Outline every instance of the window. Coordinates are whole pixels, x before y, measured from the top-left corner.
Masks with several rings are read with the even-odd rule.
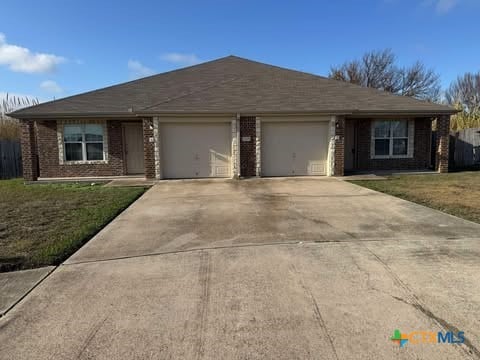
[[[103,133],[103,126],[100,124],[71,124],[67,125],[64,125],[64,137],[65,159],[67,161],[93,161],[104,160],[103,141],[104,138]]]
[[[375,121],[373,125],[372,142],[373,157],[383,158],[396,157],[411,157],[409,146],[409,129],[410,125],[408,120],[394,120],[390,121]]]

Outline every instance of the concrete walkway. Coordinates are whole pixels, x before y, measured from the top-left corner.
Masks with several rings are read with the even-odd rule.
[[[0,317],[2,316],[33,289],[36,285],[46,277],[55,267],[50,266],[41,268],[28,270],[0,273]]]
[[[480,319],[480,226],[427,208],[334,179],[275,179],[234,182],[167,182],[155,186],[47,278],[0,320],[1,356],[8,359],[133,359],[183,358],[215,359],[479,359]],[[421,331],[465,333],[465,344],[407,344],[403,349],[389,339],[396,328],[403,332]]]

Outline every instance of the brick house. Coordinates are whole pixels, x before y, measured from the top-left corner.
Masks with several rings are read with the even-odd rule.
[[[448,172],[448,134],[450,117],[456,110],[446,106],[424,102],[313,75],[230,56],[209,62],[29,107],[9,114],[21,121],[24,177],[29,181],[46,178],[91,177],[106,177],[142,174],[147,178],[165,179],[174,178],[326,175],[341,176],[346,172],[386,170],[421,170],[433,167],[440,172]],[[435,147],[435,164],[431,164],[431,132],[433,119],[437,121],[437,143]]]

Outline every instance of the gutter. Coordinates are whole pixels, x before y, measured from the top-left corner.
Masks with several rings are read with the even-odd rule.
[[[338,111],[340,110],[327,110],[317,111],[313,110],[307,111],[296,111],[292,112],[284,111],[238,111],[240,110],[218,112],[205,110],[192,112],[180,111],[154,111],[156,112],[147,111],[129,112],[105,113],[54,113],[44,114],[26,113],[16,114],[16,112],[6,114],[7,116],[18,119],[60,119],[77,118],[88,119],[92,118],[113,119],[132,119],[140,117],[150,117],[162,115],[173,116],[229,116],[239,114],[244,116],[253,115],[261,116],[276,115],[284,115],[288,116],[303,115],[318,115],[323,116],[328,115],[369,117],[370,116],[394,116],[398,115],[419,116],[453,115],[462,111],[455,109],[446,107],[445,109],[433,110],[393,110],[389,111],[381,110],[361,110],[357,109]]]
[[[37,114],[28,113],[22,114],[17,114],[13,113],[5,114],[8,116],[17,119],[53,119],[76,118],[81,118],[85,119],[94,118],[126,118],[133,119],[138,116],[134,113],[98,113],[59,113]]]

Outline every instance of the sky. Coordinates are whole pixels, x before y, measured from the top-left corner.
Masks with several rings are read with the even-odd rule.
[[[406,66],[420,60],[441,75],[442,86],[447,87],[460,73],[480,71],[480,0],[321,0],[311,1],[295,0],[201,0],[152,1],[96,0],[4,0],[0,14],[0,98],[7,93],[23,96],[31,96],[43,101],[59,98],[222,57],[232,55],[321,75],[327,75],[331,66],[360,57],[367,51],[391,48],[397,56],[399,64]]]

